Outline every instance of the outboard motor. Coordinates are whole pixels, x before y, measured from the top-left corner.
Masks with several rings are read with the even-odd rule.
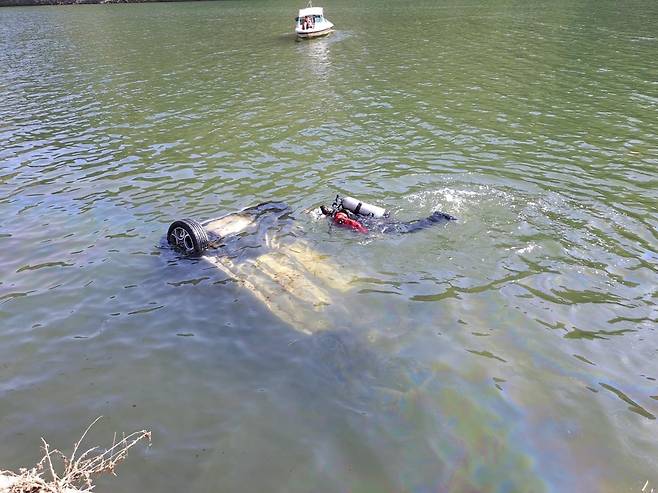
[[[359,215],[368,216],[378,218],[387,217],[389,216],[389,212],[383,208],[363,202],[355,198],[347,196],[340,199],[337,195],[336,203],[353,213]]]

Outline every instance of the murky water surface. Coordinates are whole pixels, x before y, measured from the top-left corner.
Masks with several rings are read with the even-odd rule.
[[[14,469],[38,458],[40,435],[65,448],[97,415],[105,416],[91,440],[111,440],[110,432],[148,427],[155,433],[152,449],[135,451],[116,477],[102,482],[98,491],[283,492],[640,491],[645,482],[658,489],[657,205],[658,201],[658,4],[654,2],[467,2],[336,1],[323,5],[338,30],[327,39],[298,43],[289,35],[298,3],[237,0],[229,2],[2,9],[0,17],[0,466]],[[208,219],[271,199],[289,204],[295,221],[290,233],[345,278],[318,313],[290,323],[278,316],[241,280],[204,261],[180,258],[161,241],[170,221],[184,217]],[[441,209],[460,220],[411,235],[363,235],[333,228],[311,211],[338,193],[349,193],[391,209],[397,219],[410,220]]]

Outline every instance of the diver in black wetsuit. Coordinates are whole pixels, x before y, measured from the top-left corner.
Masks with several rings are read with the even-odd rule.
[[[456,220],[457,219],[449,214],[437,211],[425,218],[406,222],[400,222],[391,220],[387,215],[379,218],[368,216],[363,216],[356,214],[340,205],[335,203],[334,207],[330,208],[323,205],[320,208],[321,212],[326,216],[330,217],[334,223],[340,226],[349,228],[362,233],[367,233],[371,231],[382,233],[404,234],[417,232],[440,223]]]

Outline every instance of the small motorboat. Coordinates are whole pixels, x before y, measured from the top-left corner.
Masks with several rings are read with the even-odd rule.
[[[298,38],[307,39],[326,35],[333,31],[334,24],[324,17],[323,11],[323,7],[313,7],[310,0],[307,8],[300,9],[298,15],[295,20],[295,31]]]

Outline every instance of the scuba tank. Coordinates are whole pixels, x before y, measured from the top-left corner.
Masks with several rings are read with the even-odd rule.
[[[347,196],[341,199],[340,203],[343,208],[358,215],[369,216],[379,218],[384,217],[388,217],[389,212],[383,208],[374,205],[359,201],[360,200]]]

